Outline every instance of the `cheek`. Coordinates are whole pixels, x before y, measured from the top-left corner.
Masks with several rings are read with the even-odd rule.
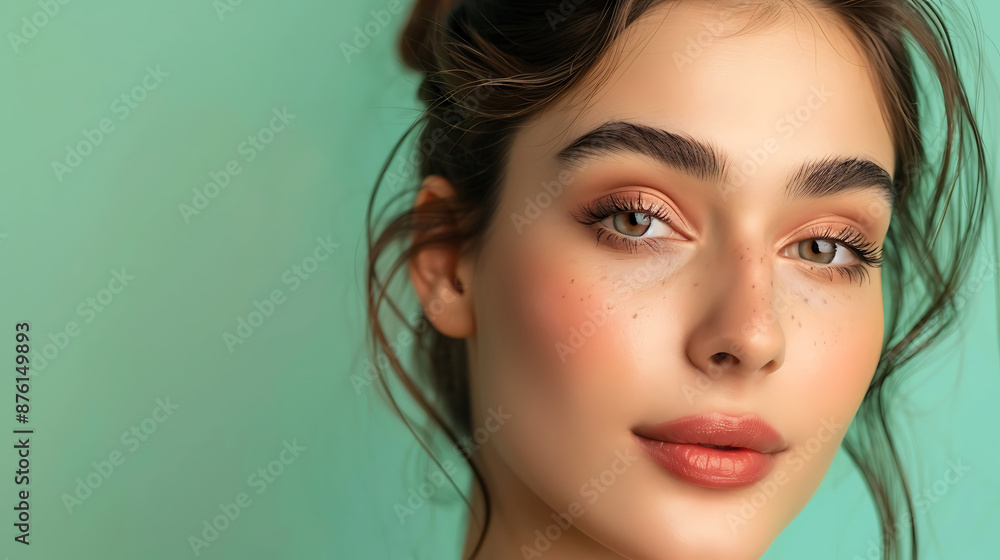
[[[851,416],[859,405],[869,385],[880,357],[883,334],[883,313],[880,284],[875,282],[864,289],[838,290],[813,289],[802,296],[803,302],[787,330],[789,361],[796,365],[790,368],[786,375],[800,377],[801,385],[797,389],[803,395],[811,395],[810,402],[820,410]]]
[[[789,486],[795,498],[786,514],[790,520],[808,500],[823,479],[869,386],[880,357],[883,325],[882,301],[879,285],[875,281],[870,289],[847,291],[817,288],[802,290],[796,294],[797,301],[788,312],[786,325],[786,360],[781,370],[775,373],[775,389],[769,402],[775,420],[794,429],[789,438],[790,447],[780,466],[790,481]]]
[[[595,252],[591,244],[580,239],[566,239],[573,234],[537,222],[531,236],[512,236],[496,239],[477,273],[476,340],[482,390],[521,399],[523,392],[532,394],[533,404],[554,412],[612,416],[628,411],[634,416],[636,394],[649,371],[639,366],[652,347],[661,348],[666,338],[678,339],[677,321],[667,317],[676,311],[666,303],[677,298],[676,288],[668,284],[680,258],[617,259]]]
[[[476,337],[481,387],[484,393],[502,394],[525,403],[526,407],[564,413],[574,406],[583,406],[587,396],[608,385],[610,380],[599,374],[599,365],[582,357],[613,356],[620,348],[614,324],[622,314],[606,276],[606,266],[575,259],[566,252],[566,246],[542,242],[551,236],[539,235],[531,240],[517,238],[498,241],[493,254],[506,255],[484,263],[478,274],[477,286],[481,286],[476,303],[477,333]]]
[[[517,238],[492,241],[477,272],[475,353],[471,389],[475,412],[502,405],[512,416],[489,446],[516,475],[554,508],[565,508],[567,503],[580,499],[578,484],[607,468],[615,453],[632,445],[629,427],[634,418],[636,376],[625,365],[634,345],[625,324],[632,323],[636,304],[615,278],[622,271],[568,253],[565,235],[541,233],[544,224],[536,224],[540,234],[532,239]]]

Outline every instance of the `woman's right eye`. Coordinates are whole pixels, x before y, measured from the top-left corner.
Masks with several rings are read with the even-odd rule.
[[[601,220],[602,225],[616,232],[629,237],[666,237],[674,230],[669,226],[669,220],[661,220],[647,213],[630,211],[617,213]]]

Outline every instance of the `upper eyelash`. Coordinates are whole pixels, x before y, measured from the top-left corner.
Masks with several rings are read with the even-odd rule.
[[[856,256],[868,265],[877,268],[881,267],[883,263],[882,248],[876,243],[868,240],[861,232],[849,227],[838,231],[828,225],[824,230],[810,232],[810,237],[802,240],[813,239],[820,239],[838,242],[856,254]]]
[[[606,197],[582,206],[574,215],[577,220],[586,225],[592,225],[610,216],[621,213],[633,212],[646,214],[663,222],[669,224],[671,218],[663,206],[645,203],[642,198],[641,194],[635,197],[615,193]]]

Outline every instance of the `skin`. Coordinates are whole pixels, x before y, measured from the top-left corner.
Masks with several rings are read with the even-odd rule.
[[[719,5],[687,2],[652,9],[630,28],[609,60],[615,71],[549,106],[515,136],[497,213],[476,253],[441,246],[424,250],[411,261],[410,275],[419,298],[437,330],[468,342],[473,428],[491,428],[475,457],[491,492],[493,515],[480,558],[758,559],[784,527],[800,512],[821,482],[866,391],[878,362],[884,330],[879,269],[869,267],[867,280],[851,280],[788,249],[816,237],[816,228],[854,229],[879,246],[884,240],[892,210],[876,189],[860,189],[825,197],[790,200],[785,193],[790,179],[803,163],[833,156],[866,158],[891,172],[895,156],[868,67],[849,34],[830,15],[786,9],[766,24],[739,32],[749,15],[739,11],[721,17]],[[715,411],[737,416],[754,412],[781,433],[788,447],[776,456],[776,468],[757,486],[726,489],[705,488],[673,477],[639,449],[634,428]],[[616,153],[575,165],[564,188],[526,224],[515,219],[564,168],[554,156],[579,136],[610,120],[638,123],[699,139],[730,155],[726,167],[738,171],[772,137],[780,147],[741,180],[723,183],[694,176],[640,154]],[[608,242],[607,224],[584,225],[576,217],[580,208],[613,193],[636,196],[667,210],[672,224],[650,228],[659,239],[632,252]],[[788,136],[780,121],[809,102],[816,86],[829,93]],[[416,201],[418,205],[454,192],[446,177],[426,177]],[[678,64],[692,37],[720,26],[694,58]],[[571,336],[590,320],[595,328],[574,347]],[[572,519],[572,526],[551,528],[559,512]],[[490,409],[510,415],[498,428]],[[470,521],[470,544],[480,528]]]

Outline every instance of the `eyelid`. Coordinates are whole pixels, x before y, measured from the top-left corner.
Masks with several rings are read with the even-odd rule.
[[[882,245],[872,240],[858,228],[848,224],[826,224],[820,223],[807,226],[783,245],[781,251],[783,255],[790,248],[804,241],[812,239],[824,239],[844,247],[854,255],[859,264],[872,268],[880,268],[882,264]],[[854,265],[832,265],[803,261],[815,266],[826,268],[832,268],[845,267]]]
[[[672,242],[687,241],[688,237],[676,227],[676,221],[672,218],[677,214],[670,205],[665,202],[658,196],[640,191],[617,191],[581,205],[578,210],[570,212],[577,221],[589,227],[596,235],[597,246],[601,245],[602,241],[617,251],[626,251],[633,254],[646,251],[662,254]],[[643,213],[664,224],[679,237],[655,237],[629,236],[616,231],[614,227],[603,223],[609,218],[625,213]]]
[[[675,208],[657,195],[644,191],[619,191],[608,194],[589,202],[582,204],[578,210],[570,212],[579,222],[588,225],[595,224],[615,214],[632,212],[645,213],[667,224],[680,236],[687,240],[691,238],[686,225]]]

